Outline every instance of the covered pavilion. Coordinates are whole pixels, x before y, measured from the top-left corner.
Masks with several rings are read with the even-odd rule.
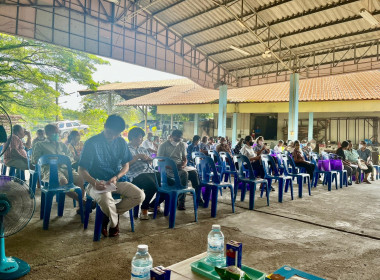
[[[380,3],[376,0],[178,0],[0,0],[0,32],[38,40],[186,77],[205,88],[218,90],[218,135],[226,135],[226,128],[229,92],[236,88],[283,82],[288,82],[289,103],[282,108],[288,113],[288,133],[293,139],[298,138],[298,121],[300,80],[380,69]],[[136,221],[137,232],[131,235],[127,220],[121,217],[122,236],[118,239],[107,238],[96,244],[92,244],[92,230],[84,231],[71,201],[67,201],[64,218],[53,219],[51,231],[43,231],[37,214],[23,232],[7,239],[8,250],[31,263],[33,271],[24,279],[117,279],[129,277],[131,259],[136,250],[136,245],[146,243],[154,256],[154,265],[161,264],[167,266],[205,251],[207,235],[213,223],[221,224],[227,240],[243,241],[244,247],[244,263],[270,274],[285,263],[328,279],[380,279],[379,210],[379,183],[369,185],[358,185],[329,192],[320,185],[311,195],[291,201],[288,194],[283,203],[277,203],[275,194],[268,208],[263,199],[258,201],[255,211],[247,211],[247,201],[237,203],[237,213],[232,214],[227,201],[222,201],[218,218],[210,219],[209,209],[200,209],[199,223],[190,223],[193,213],[186,211],[181,213],[176,230],[167,229],[167,217],[159,217],[156,223]],[[180,271],[175,279],[200,279],[185,277]],[[314,106],[308,113],[315,112]]]

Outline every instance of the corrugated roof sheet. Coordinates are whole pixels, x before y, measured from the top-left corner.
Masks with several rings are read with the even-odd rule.
[[[315,0],[311,1],[299,0],[245,0],[243,8],[243,14],[248,15],[242,18],[248,26],[254,29],[256,25],[255,18],[247,4],[257,11],[261,19],[271,26],[271,30],[276,32],[281,38],[282,42],[289,46],[298,55],[318,50],[371,40],[380,37],[380,28],[372,26],[359,15],[359,11],[364,8],[373,14],[380,21],[380,1],[352,0]],[[276,60],[260,57],[265,50],[264,45],[259,44],[257,39],[238,23],[234,18],[223,6],[218,6],[214,1],[194,0],[189,1],[165,0],[149,6],[148,10],[153,16],[166,25],[177,34],[181,35],[188,42],[224,68],[230,71]],[[240,1],[227,0],[218,2],[225,4],[236,16],[241,14],[241,6]],[[231,45],[238,46],[252,55],[247,57],[236,51],[230,49]],[[147,6],[151,0],[140,0],[140,6]],[[258,34],[265,30],[259,22]],[[260,39],[265,40],[264,31]],[[275,43],[273,39],[268,45]],[[327,58],[332,61],[332,56]]]
[[[380,71],[370,71],[350,74],[300,80],[299,93],[299,102],[322,101],[342,101],[365,100],[380,100]],[[124,106],[134,106],[175,105],[198,104],[206,104],[218,102],[219,96],[218,90],[213,90],[202,88],[194,83],[190,85],[175,86],[150,94],[123,102],[117,105]],[[289,102],[289,82],[282,82],[280,83],[233,89],[228,90],[228,103],[257,103],[280,102]]]
[[[186,85],[193,85],[191,84],[195,83],[188,79],[184,78],[182,79],[163,80],[153,81],[128,82],[119,83],[115,83],[103,85],[99,86],[96,91],[92,90],[85,90],[80,91],[78,92],[83,93],[107,91],[130,90],[140,89],[153,88],[161,88],[177,86]]]

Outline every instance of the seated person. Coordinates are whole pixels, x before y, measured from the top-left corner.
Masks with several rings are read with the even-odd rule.
[[[187,165],[190,166],[195,166],[195,163],[192,157],[192,153],[194,152],[198,152],[200,151],[200,147],[199,143],[200,139],[200,137],[201,136],[195,135],[191,143],[187,148]]]
[[[78,170],[78,164],[83,147],[83,142],[80,141],[81,136],[79,132],[75,130],[73,131],[71,131],[69,135],[68,134],[67,145],[73,156],[73,160],[72,167],[76,170]]]
[[[112,237],[119,235],[119,215],[123,214],[144,201],[145,195],[143,191],[131,183],[127,182],[126,174],[129,169],[129,163],[132,159],[127,143],[119,134],[125,130],[125,122],[119,115],[110,115],[105,123],[103,132],[90,138],[85,142],[79,165],[79,172],[89,184],[88,189],[89,195],[97,202],[104,214],[102,226],[102,235]],[[121,195],[121,201],[116,204],[111,192],[98,193],[97,191],[105,190],[109,184],[115,184],[117,188],[116,193]],[[107,229],[109,223],[110,225],[109,232]]]
[[[160,144],[160,140],[159,136],[154,136],[154,142],[153,140],[154,148],[157,152],[158,150],[158,148]]]
[[[356,168],[358,172],[356,172],[356,184],[360,184],[359,175],[359,169],[360,171],[358,164],[359,156],[356,150],[354,149],[353,148],[352,142],[351,140],[347,140],[347,141],[349,144],[346,150],[344,150],[344,152],[346,160],[350,162],[350,166]]]
[[[211,150],[215,150],[214,140],[213,137],[210,137],[208,140],[207,146],[207,150],[209,151]]]
[[[147,136],[147,139],[143,141],[142,146],[152,154],[156,154],[157,152],[157,150],[154,143],[154,137],[152,133],[150,131]]]
[[[68,148],[64,143],[60,142],[59,130],[57,126],[52,124],[47,124],[44,129],[47,137],[46,141],[37,142],[33,149],[32,158],[32,162],[35,166],[41,156],[53,154],[58,155],[62,155],[66,156],[70,158],[71,162],[73,162],[73,156]],[[58,173],[58,180],[60,185],[64,185],[68,184],[68,177],[67,166],[59,166]],[[73,181],[74,185],[79,186],[82,190],[83,198],[84,200],[84,182],[82,177],[78,173],[73,170],[72,172],[73,176]],[[43,181],[48,182],[50,177],[50,167],[46,165],[47,166],[42,166],[41,175]],[[73,192],[67,192],[66,195],[78,201],[78,197],[77,193]],[[77,212],[79,215],[79,207]]]
[[[267,143],[264,143],[264,138],[263,136],[259,136],[256,140],[256,146],[254,147],[254,151],[257,155],[266,154],[270,154],[270,149],[268,147]]]
[[[355,173],[356,178],[360,177],[359,176],[358,170],[357,166],[351,164],[351,163],[346,157],[345,152],[348,148],[349,144],[348,141],[344,141],[341,143],[341,147],[337,149],[336,154],[342,161],[344,169],[345,170],[347,170],[348,184],[352,185],[352,177]],[[358,179],[357,182],[358,184]]]
[[[149,220],[148,212],[149,208],[154,208],[154,201],[150,204],[153,197],[157,191],[156,180],[155,176],[159,176],[159,172],[155,175],[155,173],[152,167],[152,159],[148,150],[141,146],[145,133],[142,129],[138,127],[134,127],[129,131],[128,138],[129,142],[128,146],[130,151],[133,158],[129,163],[129,170],[126,174],[131,183],[143,190],[145,194],[145,198],[141,206],[141,211],[140,220]],[[161,202],[165,199],[163,196]],[[160,182],[159,178],[157,182]]]
[[[243,147],[244,143],[244,139],[242,138],[240,138],[240,139],[236,145],[234,149],[234,154],[239,154],[242,147]]]
[[[259,178],[264,178],[265,176],[264,170],[260,162],[260,160],[261,156],[256,154],[253,148],[252,149],[253,142],[253,138],[249,135],[247,136],[246,136],[244,140],[244,144],[240,151],[240,154],[247,156],[251,163],[253,170],[257,173]]]
[[[30,132],[25,130],[24,128],[19,125],[13,125],[13,135],[8,138],[7,142],[4,146],[8,145],[8,147],[5,151],[3,156],[4,164],[9,167],[13,167],[17,169],[24,170],[28,170],[27,154],[26,149],[31,149],[31,137]],[[25,146],[22,140],[26,134],[27,140]]]
[[[365,141],[361,141],[359,147],[359,148],[357,151],[358,154],[360,159],[362,160],[367,167],[368,169],[362,171],[365,173],[365,177],[363,182],[370,184],[370,183],[368,180],[368,176],[371,172],[372,176],[372,181],[374,181],[373,174],[373,169],[371,157],[371,152],[367,147],[367,145]]]
[[[43,129],[38,129],[36,133],[36,137],[37,138],[33,139],[32,144],[32,149],[36,143],[41,141],[45,141],[46,140],[45,133]]]
[[[273,150],[274,150],[274,152],[278,154],[278,153],[282,153],[283,149],[284,140],[283,142],[283,140],[279,140],[277,145],[275,146]]]
[[[313,178],[314,168],[315,170],[315,165],[305,160],[303,153],[301,150],[300,146],[300,142],[297,140],[295,141],[294,142],[294,151],[292,152],[292,156],[297,167],[301,167],[306,169],[306,174],[307,172],[310,176],[310,182],[312,182]]]
[[[187,171],[183,169],[187,166],[187,160],[186,149],[185,145],[181,140],[183,133],[179,130],[173,130],[171,134],[171,138],[160,145],[158,152],[158,157],[166,157],[170,158],[177,164],[178,172],[181,182],[182,186],[187,186],[189,179],[191,182],[193,187],[196,191],[197,194],[200,195],[200,183],[196,169]],[[186,210],[185,205],[185,195],[181,194],[178,199],[178,210]],[[198,200],[198,205],[203,205],[203,200],[198,195],[197,200]]]
[[[219,143],[216,147],[216,151],[219,153],[220,152],[226,152],[230,154],[231,156],[231,149],[226,139],[227,138],[221,137],[220,140],[220,145]]]
[[[208,138],[207,136],[203,136],[201,141],[200,144],[200,151],[206,154],[208,153],[208,148],[209,150],[208,143]]]

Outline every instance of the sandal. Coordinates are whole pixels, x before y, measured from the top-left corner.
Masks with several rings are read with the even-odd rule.
[[[367,184],[372,184],[367,180],[362,181],[365,182]]]

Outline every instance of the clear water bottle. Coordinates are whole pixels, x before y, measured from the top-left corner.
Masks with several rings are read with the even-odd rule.
[[[207,261],[210,264],[214,266],[220,267],[225,266],[224,247],[224,236],[220,229],[220,225],[214,225],[213,224],[212,229],[208,235]]]
[[[148,245],[138,245],[137,252],[135,256],[133,257],[132,261],[132,265],[131,280],[150,280],[150,270],[153,266],[153,262],[152,258],[148,252]]]

